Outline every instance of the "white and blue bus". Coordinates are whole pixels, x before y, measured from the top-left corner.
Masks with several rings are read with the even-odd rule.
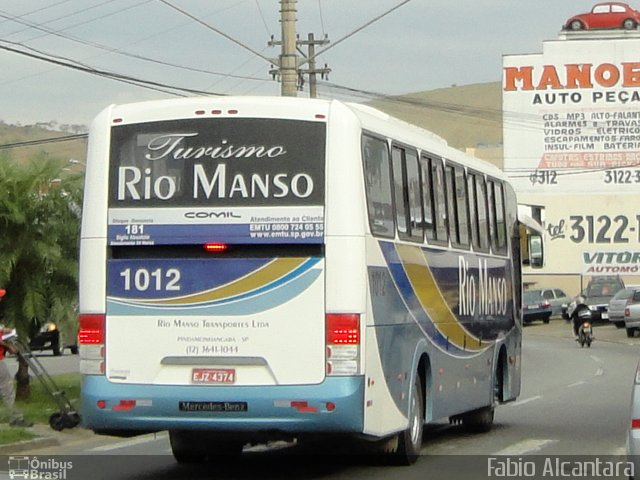
[[[520,392],[521,356],[521,252],[527,251],[529,232],[518,222],[515,192],[499,169],[451,148],[439,137],[368,107],[334,101],[281,98],[228,97],[167,100],[108,107],[94,121],[90,130],[81,239],[80,276],[80,331],[82,386],[82,418],[87,427],[99,433],[121,435],[167,430],[177,461],[195,461],[217,453],[239,453],[245,445],[275,439],[303,439],[328,434],[380,441],[402,461],[411,462],[420,452],[424,423],[449,418],[477,431],[490,429],[496,404],[514,400]]]

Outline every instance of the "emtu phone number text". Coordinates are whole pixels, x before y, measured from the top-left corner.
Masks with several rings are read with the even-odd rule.
[[[268,239],[278,238],[285,239],[295,239],[318,238],[323,238],[324,228],[323,223],[273,223],[271,224],[265,223],[263,224],[249,224],[250,238],[261,239],[259,238]]]

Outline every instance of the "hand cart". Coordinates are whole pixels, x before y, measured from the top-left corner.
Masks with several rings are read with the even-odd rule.
[[[64,391],[60,389],[51,376],[46,370],[38,358],[35,356],[26,343],[14,336],[6,340],[16,347],[16,354],[26,362],[36,378],[39,380],[44,389],[53,399],[58,407],[58,412],[53,413],[49,418],[49,424],[51,428],[57,431],[61,431],[66,428],[73,428],[80,424],[81,419],[79,414],[67,397]]]

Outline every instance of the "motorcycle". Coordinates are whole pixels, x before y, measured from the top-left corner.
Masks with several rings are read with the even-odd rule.
[[[585,320],[579,328],[578,333],[578,341],[581,347],[585,346],[590,347],[593,340],[592,326],[590,322]]]

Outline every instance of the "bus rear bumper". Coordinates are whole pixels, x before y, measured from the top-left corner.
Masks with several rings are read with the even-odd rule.
[[[222,432],[241,432],[332,433],[361,433],[363,429],[364,377],[327,377],[322,383],[315,385],[233,387],[150,385],[139,385],[112,383],[103,376],[83,376],[81,417],[84,426],[97,432],[120,432],[123,436],[128,433],[167,430],[214,430]]]

